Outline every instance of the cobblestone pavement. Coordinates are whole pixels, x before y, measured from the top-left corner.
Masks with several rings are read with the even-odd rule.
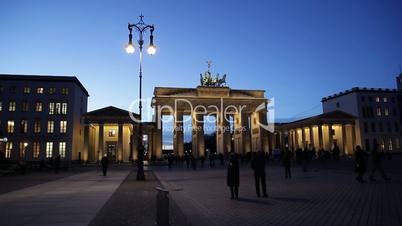
[[[325,170],[314,170],[314,168],[307,172],[302,172],[300,168],[292,168],[293,178],[285,181],[283,168],[279,166],[267,166],[267,182],[269,198],[258,198],[255,193],[252,172],[248,166],[243,166],[240,171],[239,201],[229,199],[229,190],[226,186],[226,169],[223,167],[199,169],[195,171],[182,168],[168,170],[164,167],[154,167],[154,172],[163,185],[170,190],[170,195],[193,225],[313,225],[402,225],[402,172],[393,169],[390,174],[392,181],[388,183],[383,181],[377,176],[377,181],[360,184],[355,181],[355,176],[350,167],[339,169],[335,167]]]
[[[133,171],[120,186],[99,212],[97,214],[90,224],[91,226],[100,225],[110,226],[117,225],[146,225],[155,226],[156,206],[156,192],[155,187],[160,186],[160,184],[157,180],[152,172],[148,171],[145,171],[146,181],[136,181],[136,171]],[[170,221],[172,225],[188,225],[187,220],[181,211],[174,202],[170,200],[169,213],[170,211]]]
[[[2,226],[13,225],[70,225],[87,225],[106,202],[127,176],[129,172],[128,170],[111,170],[106,177],[101,176],[101,171],[92,171],[78,174],[60,179],[0,195],[0,217]]]

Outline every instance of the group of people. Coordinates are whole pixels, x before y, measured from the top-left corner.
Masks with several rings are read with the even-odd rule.
[[[375,174],[378,170],[385,181],[389,181],[390,180],[385,173],[382,167],[382,160],[384,156],[384,152],[383,150],[379,150],[378,145],[374,145],[373,149],[372,149],[371,153],[369,153],[365,151],[359,146],[356,147],[355,154],[355,170],[357,174],[356,180],[361,183],[365,183],[366,182],[363,177],[367,170],[366,161],[367,157],[371,154],[371,162],[372,168],[370,176],[370,181],[375,181]]]
[[[260,197],[262,192],[263,197],[268,197],[266,186],[265,162],[265,154],[262,150],[253,155],[251,162],[251,167],[254,173],[255,187],[257,196]],[[238,199],[238,189],[240,184],[239,169],[239,162],[238,155],[232,151],[229,156],[229,162],[227,168],[227,185],[230,189],[231,199]],[[261,190],[259,189],[261,184]]]

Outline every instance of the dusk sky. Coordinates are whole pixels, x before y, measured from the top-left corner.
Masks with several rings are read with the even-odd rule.
[[[227,83],[233,89],[265,89],[267,97],[275,97],[275,114],[280,119],[293,119],[321,113],[321,98],[355,86],[364,87],[394,88],[399,66],[402,62],[402,4],[401,0],[351,1],[308,1],[218,1],[214,0],[114,1],[41,1],[0,0],[0,73],[23,74],[76,75],[90,93],[88,111],[111,105],[128,110],[131,101],[138,97],[138,48],[134,55],[127,55],[124,50],[128,37],[127,22],[136,23],[139,15],[143,12],[145,23],[155,24],[154,38],[158,49],[155,56],[144,56],[144,97],[152,97],[154,86],[175,87],[196,87],[199,83],[199,74],[206,70],[206,60],[213,60],[212,73],[227,74]],[[146,46],[150,41],[146,35]]]

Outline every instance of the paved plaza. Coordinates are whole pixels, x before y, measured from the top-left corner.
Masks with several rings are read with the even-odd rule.
[[[347,162],[341,163],[342,169],[332,166],[325,170],[318,170],[313,166],[308,172],[304,172],[299,168],[293,168],[293,178],[285,181],[283,169],[279,166],[267,167],[268,177],[268,190],[269,198],[258,198],[255,193],[253,177],[249,166],[243,166],[240,171],[239,201],[231,200],[229,190],[226,186],[226,169],[222,167],[214,169],[207,168],[195,170],[181,168],[168,170],[162,167],[154,168],[155,174],[170,191],[171,197],[183,211],[193,225],[388,225],[402,225],[402,178],[400,172],[394,169],[390,170],[392,181],[388,183],[384,182],[377,176],[378,181],[361,184],[356,182]]]
[[[92,171],[78,174],[60,179],[7,193],[0,195],[1,226],[16,225],[50,225],[54,226],[59,225],[87,225],[94,217],[129,173],[127,170],[110,171],[109,176],[103,177],[100,171]]]

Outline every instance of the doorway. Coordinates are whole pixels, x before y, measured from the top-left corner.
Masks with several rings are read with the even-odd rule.
[[[116,142],[107,142],[107,156],[110,162],[116,162]]]

